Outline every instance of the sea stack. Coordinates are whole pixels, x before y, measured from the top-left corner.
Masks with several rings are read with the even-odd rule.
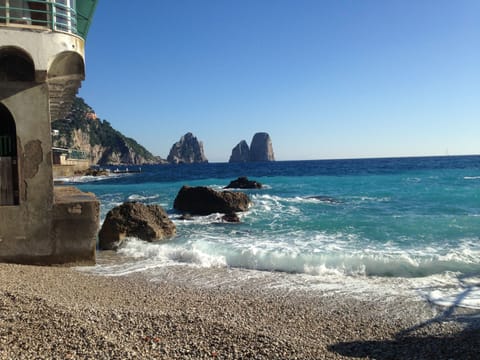
[[[189,132],[183,136],[182,136],[180,140],[173,145],[167,158],[168,162],[176,164],[183,163],[187,164],[196,163],[204,163],[208,162],[203,149],[203,143],[196,138],[193,134]]]
[[[263,132],[259,132],[254,135],[250,146],[249,161],[253,162],[270,161],[275,161],[272,143],[271,139],[268,133]]]
[[[263,132],[259,132],[254,135],[252,139],[250,148],[244,139],[234,147],[231,154],[229,161],[230,163],[239,162],[254,162],[271,161],[275,161],[272,143],[271,139],[268,133]]]
[[[246,141],[244,140],[243,140],[235,146],[232,150],[232,152],[229,161],[230,163],[237,162],[245,162],[249,161],[249,147]]]

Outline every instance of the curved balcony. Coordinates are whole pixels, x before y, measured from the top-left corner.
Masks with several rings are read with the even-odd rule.
[[[80,36],[84,39],[86,38],[93,14],[98,0],[27,0],[5,0],[5,4],[0,5],[0,26],[18,27],[20,28],[43,29],[47,28],[53,31],[64,32]]]

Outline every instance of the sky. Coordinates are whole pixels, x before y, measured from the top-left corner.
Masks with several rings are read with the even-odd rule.
[[[79,93],[101,118],[109,121],[113,127],[136,140],[154,154],[166,158],[171,147],[184,133],[191,132],[204,144],[205,155],[211,162],[227,162],[233,147],[243,139],[250,143],[255,132],[268,132],[271,136],[276,160],[480,154],[480,0],[159,0],[147,2],[100,0],[86,42],[86,78]]]

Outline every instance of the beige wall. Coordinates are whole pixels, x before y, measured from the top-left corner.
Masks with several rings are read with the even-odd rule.
[[[87,170],[90,166],[90,162],[87,160],[71,160],[69,161],[74,162],[74,164],[68,165],[53,165],[53,176],[55,180],[55,178],[64,177],[71,177],[75,175],[76,173],[81,172]]]
[[[70,262],[91,263],[95,262],[95,249],[99,215],[98,202],[93,194],[84,194],[79,191],[60,189],[54,198],[52,162],[51,121],[52,106],[61,106],[69,97],[73,97],[76,92],[64,91],[74,81],[83,78],[83,41],[74,35],[22,30],[16,30],[0,27],[0,52],[6,48],[17,48],[31,57],[35,70],[35,79],[31,81],[13,81],[7,76],[0,84],[0,102],[9,110],[16,124],[19,188],[19,205],[0,206],[0,261],[49,264]],[[63,96],[59,102],[57,94]]]

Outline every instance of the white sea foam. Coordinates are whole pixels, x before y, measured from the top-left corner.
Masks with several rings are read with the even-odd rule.
[[[133,194],[129,196],[128,195],[128,200],[131,201],[145,201],[157,199],[159,198],[159,194],[151,195],[148,196],[144,195],[137,194]]]
[[[239,230],[231,226],[231,239],[224,239],[229,234],[219,233],[204,234],[186,241],[172,242],[164,244],[153,244],[133,239],[129,240],[119,253],[133,259],[149,260],[165,265],[184,264],[204,267],[221,266],[258,270],[317,275],[328,273],[336,273],[348,276],[411,277],[428,276],[453,271],[461,271],[465,273],[480,271],[480,265],[477,260],[480,256],[480,251],[468,249],[451,251],[443,254],[426,254],[422,250],[412,251],[392,250],[388,251],[372,248],[357,249],[349,248],[349,240],[338,240],[345,235],[337,234],[337,241],[325,236],[317,236],[313,242],[306,241],[302,244],[296,244],[280,237],[276,239],[266,239],[256,243],[252,242],[251,238],[256,236],[255,233]],[[325,246],[320,245],[323,240]]]
[[[411,288],[415,288],[418,294],[427,301],[433,304],[446,307],[463,307],[475,309],[480,309],[480,273],[469,275],[463,275],[458,272],[444,272],[446,273],[434,275],[428,277],[410,280]]]
[[[467,180],[480,180],[480,176],[465,176],[464,179]]]
[[[311,195],[305,196],[283,197],[275,195],[263,194],[255,194],[251,197],[255,203],[264,204],[271,204],[278,205],[291,203],[298,204],[316,204],[320,203],[327,204],[333,204],[340,203],[341,201],[333,197],[325,195]]]
[[[206,233],[191,240],[181,239],[163,243],[149,243],[131,237],[117,253],[123,259],[113,264],[104,264],[88,270],[107,276],[121,276],[133,273],[158,271],[173,266],[183,266],[207,269],[217,268],[232,269],[243,269],[271,275],[270,286],[300,286],[306,288],[326,290],[342,293],[353,293],[359,296],[377,292],[384,295],[391,295],[403,293],[421,298],[441,306],[461,306],[480,309],[480,265],[472,260],[480,258],[480,251],[465,247],[464,251],[446,252],[442,255],[430,253],[432,249],[419,250],[410,252],[392,249],[384,251],[368,247],[362,251],[347,248],[354,237],[347,240],[345,234],[335,234],[329,248],[314,248],[307,252],[308,240],[303,246],[296,246],[285,239],[265,239],[253,244],[249,238],[256,235],[231,228],[231,233],[237,237],[225,238],[224,234]],[[318,243],[328,243],[329,235],[319,234],[314,240]],[[460,276],[466,273],[478,274],[475,276]],[[241,274],[252,276],[253,273],[241,272]],[[212,283],[228,280],[216,279]],[[229,281],[242,281],[236,278]]]
[[[131,176],[133,174],[118,174],[112,173],[108,175],[94,176],[80,176],[64,177],[54,178],[55,182],[70,183],[76,183],[80,184],[84,183],[95,182],[106,180],[114,178],[118,178],[127,176]]]
[[[406,182],[415,183],[419,183],[423,180],[421,178],[417,177],[408,177],[407,179],[406,177]]]

